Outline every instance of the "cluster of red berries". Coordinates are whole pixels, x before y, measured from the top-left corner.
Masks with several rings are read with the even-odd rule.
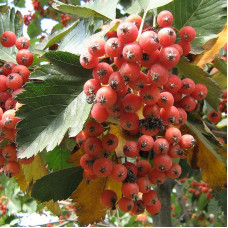
[[[213,123],[217,124],[221,119],[222,116],[221,113],[227,113],[227,91],[223,91],[222,97],[219,102],[219,111],[213,110],[208,113],[208,120]]]
[[[208,187],[208,185],[204,182],[198,182],[194,180],[194,181],[191,182],[191,188],[189,188],[189,192],[195,194],[193,195],[199,196],[202,194],[200,193],[205,193],[206,195],[207,199],[212,199],[213,197],[212,192],[211,194],[212,190],[212,189]]]
[[[60,22],[64,28],[65,27],[67,26],[67,22],[71,20],[71,17],[67,14],[61,14],[60,17]]]
[[[15,113],[22,105],[16,101],[15,97],[24,90],[23,85],[27,82],[30,75],[30,72],[28,68],[33,62],[33,57],[32,53],[28,50],[30,42],[27,38],[23,37],[17,38],[14,32],[7,31],[2,34],[0,38],[1,44],[5,47],[11,47],[15,45],[19,51],[17,52],[16,58],[18,65],[11,62],[4,63],[0,70],[0,142],[7,139],[7,143],[0,151],[0,168],[4,167],[2,168],[5,174],[10,177],[17,175],[19,173],[20,169],[19,165],[17,161],[18,160],[22,163],[27,163],[34,158],[27,159],[17,159],[17,151],[15,143],[16,135],[17,132],[16,125],[20,119],[15,117]]]
[[[7,209],[7,204],[6,206],[2,200],[0,200],[0,219],[1,217],[1,216],[6,214],[8,207]]]
[[[138,32],[143,19],[138,15],[130,15],[125,21],[115,20],[110,24],[119,23],[117,31],[109,31],[106,35],[107,39],[97,38],[91,40],[88,46],[88,50],[80,56],[80,64],[87,69],[92,69],[93,79],[89,79],[84,85],[83,89],[89,103],[95,103],[90,111],[92,119],[87,122],[84,129],[76,136],[76,143],[84,149],[85,153],[81,158],[80,163],[84,171],[84,177],[89,180],[93,180],[99,177],[106,177],[110,175],[113,179],[122,183],[122,192],[123,196],[117,203],[117,194],[111,190],[105,190],[100,197],[100,201],[104,206],[114,208],[117,204],[122,211],[134,214],[140,214],[146,209],[149,213],[154,214],[158,213],[162,207],[155,191],[151,189],[151,184],[158,185],[163,184],[167,177],[178,178],[181,173],[180,165],[172,162],[172,158],[186,158],[185,151],[195,146],[195,140],[192,135],[187,134],[183,135],[177,127],[183,125],[187,119],[187,111],[195,110],[197,104],[196,100],[203,100],[207,95],[207,87],[202,84],[196,84],[189,78],[180,79],[177,75],[169,74],[170,70],[177,64],[181,55],[186,56],[191,50],[191,42],[196,36],[195,30],[189,26],[183,27],[180,31],[181,40],[176,45],[176,31],[171,26],[173,22],[173,14],[168,11],[163,11],[158,14],[157,20],[160,30],[156,31],[152,28],[146,28],[140,36]],[[124,158],[135,158],[135,163],[126,161],[122,164],[118,164],[118,159],[111,155],[118,145],[118,139],[115,135],[108,133],[103,126],[110,116],[117,118],[123,131],[135,136],[136,140],[127,142],[123,147]],[[141,107],[143,107],[142,113],[144,118],[140,119],[138,113]],[[140,161],[140,156],[149,159]],[[153,169],[150,162],[153,158]]]

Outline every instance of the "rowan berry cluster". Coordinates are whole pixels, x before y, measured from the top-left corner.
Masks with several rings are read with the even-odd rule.
[[[17,94],[21,93],[24,90],[23,85],[28,81],[30,74],[28,67],[32,64],[33,60],[33,55],[28,49],[30,45],[30,41],[26,37],[21,37],[17,38],[15,34],[10,31],[6,31],[1,35],[0,40],[1,44],[5,47],[11,47],[15,45],[18,50],[16,57],[17,64],[10,62],[6,62],[0,69],[0,142],[6,139],[7,143],[0,151],[0,168],[4,167],[3,168],[4,173],[9,177],[13,177],[19,173],[20,169],[18,162],[19,161],[23,164],[31,162],[33,159],[33,157],[28,159],[17,159],[17,151],[15,143],[17,130],[16,125],[20,119],[15,116],[15,112],[20,108],[22,104],[18,103],[16,99]]]
[[[207,95],[207,87],[202,84],[196,84],[189,78],[180,79],[177,75],[169,73],[178,62],[181,56],[187,56],[191,49],[191,42],[196,36],[195,30],[189,26],[183,27],[179,33],[181,40],[176,43],[176,30],[172,28],[173,16],[170,11],[163,11],[158,14],[157,21],[159,29],[147,28],[139,35],[139,28],[143,19],[138,15],[130,15],[125,21],[117,20],[110,23],[119,23],[116,31],[109,31],[106,35],[107,39],[99,38],[92,39],[88,46],[88,50],[80,56],[80,64],[87,69],[92,69],[93,79],[89,79],[84,85],[84,92],[87,96],[89,103],[94,103],[91,112],[91,119],[85,124],[85,128],[76,136],[76,143],[84,149],[85,153],[81,158],[80,163],[84,171],[84,177],[89,180],[94,180],[99,177],[106,177],[110,175],[112,179],[122,183],[122,197],[117,203],[117,194],[111,190],[105,190],[100,197],[101,202],[104,206],[114,208],[117,204],[122,211],[134,214],[140,214],[146,209],[149,213],[154,214],[158,213],[162,207],[155,191],[151,188],[152,184],[157,185],[164,183],[167,177],[178,178],[182,172],[179,164],[172,161],[172,158],[186,158],[185,152],[196,144],[192,135],[187,134],[183,135],[178,128],[187,121],[187,111],[192,111],[196,109],[198,100],[203,100]],[[135,162],[126,161],[122,164],[111,155],[118,145],[118,137],[108,132],[104,127],[110,115],[118,120],[123,131],[135,136],[135,140],[127,142],[123,147],[123,153],[126,160],[135,158]],[[143,118],[139,119],[139,112],[142,107]],[[149,161],[153,159],[153,168]]]
[[[199,196],[203,193],[205,193],[207,198],[208,199],[212,199],[213,197],[212,192],[211,194],[212,190],[212,189],[208,187],[208,186],[205,182],[201,182],[193,181],[191,183],[191,188],[189,188],[189,192],[195,194],[193,195]]]
[[[4,196],[1,196],[0,199],[0,219],[1,217],[1,216],[6,214],[8,209],[7,207],[7,203]]]

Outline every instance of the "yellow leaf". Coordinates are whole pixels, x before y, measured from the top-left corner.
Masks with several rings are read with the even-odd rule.
[[[22,191],[27,192],[30,196],[33,184],[39,179],[44,176],[48,174],[47,170],[45,169],[43,161],[40,155],[41,154],[37,154],[35,158],[32,163],[25,165],[21,165],[20,164],[21,168],[20,172],[15,178],[22,190]],[[60,209],[58,203],[54,203],[53,200],[49,200],[51,201],[45,202],[42,204],[45,206],[56,215],[60,215],[61,214]]]
[[[181,127],[181,132],[186,134],[187,133],[191,134],[196,140],[196,144],[194,148],[190,150],[187,151],[187,158],[188,162],[192,168],[196,169],[200,169],[202,174],[202,179],[211,187],[215,189],[221,189],[227,181],[227,177],[226,168],[223,162],[222,162],[217,158],[215,156],[202,142],[195,134],[186,127]],[[222,150],[221,148],[217,147],[218,152],[220,152],[226,159],[226,151]]]
[[[116,137],[117,135],[118,141],[118,145],[116,149],[115,150],[116,154],[118,158],[124,156],[123,149],[123,148],[126,143],[126,142],[134,140],[134,137],[130,136],[127,135],[123,133],[122,128],[118,125],[109,124],[110,128],[109,133],[114,134]]]
[[[74,162],[74,165],[75,167],[80,166],[80,159],[83,154],[85,154],[84,149],[82,148],[78,149],[77,151],[70,155],[69,160],[68,158],[67,162]]]
[[[205,64],[211,62],[224,46],[227,42],[227,25],[225,25],[224,29],[218,34],[218,38],[208,41],[203,47],[205,50],[206,51],[201,54],[196,56],[196,57],[193,62],[193,64],[203,68]]]
[[[218,85],[219,85],[221,89],[226,89],[227,87],[227,77],[219,71],[217,72],[214,74],[213,74],[211,78],[215,81],[216,81]]]
[[[76,207],[77,211],[76,212],[80,226],[86,226],[93,223],[98,222],[105,217],[108,208],[105,208],[100,202],[100,195],[105,189],[109,189],[114,191],[117,193],[118,199],[119,200],[121,196],[121,188],[122,184],[121,182],[117,182],[111,179],[111,177],[107,177],[109,178],[98,178],[97,180],[91,181],[88,183],[84,178],[82,181],[79,185],[76,190],[72,195],[73,202],[76,202]]]

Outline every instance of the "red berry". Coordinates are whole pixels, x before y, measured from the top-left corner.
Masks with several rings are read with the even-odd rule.
[[[95,174],[99,177],[106,177],[110,175],[112,171],[113,166],[113,162],[110,160],[106,158],[101,157],[96,160],[95,161],[93,165],[93,170],[94,174]]]
[[[158,62],[160,57],[159,58],[160,53],[157,49],[156,51],[149,53],[151,54],[145,53],[143,53],[142,58],[140,61],[139,59],[139,63],[143,66],[147,68],[149,68],[154,64]]]
[[[162,86],[167,82],[168,78],[168,70],[162,65],[158,63],[157,63],[153,65],[152,65],[147,75],[149,79],[149,81],[158,87]]]
[[[0,92],[2,92],[6,90],[8,88],[6,83],[7,79],[8,78],[4,75],[0,75]],[[0,98],[1,100],[1,96]]]
[[[189,26],[187,26],[183,27],[180,31],[180,36],[183,41],[190,42],[194,40],[196,35],[195,29],[193,27]]]
[[[161,119],[166,123],[169,124],[174,124],[177,120],[179,116],[179,112],[177,108],[174,106],[172,106],[168,108],[162,108],[160,112]]]
[[[86,140],[85,145],[85,152],[91,156],[96,156],[100,154],[102,150],[103,146],[102,148],[102,144],[101,140],[95,137],[90,137]]]
[[[125,47],[123,49],[122,54],[124,58],[127,62],[135,62],[140,60],[141,58],[142,60],[142,55],[143,53],[141,47],[136,43],[132,43],[125,45]]]
[[[173,21],[173,16],[171,12],[166,10],[164,10],[160,12],[157,17],[157,22],[160,27],[168,27],[172,25]]]
[[[162,65],[168,68],[171,68],[175,66],[178,62],[180,58],[180,56],[179,52],[176,48],[172,47],[168,46],[170,47],[166,47],[161,50],[160,55],[159,54],[161,64],[164,64]]]
[[[127,169],[124,165],[120,164],[115,164],[113,167],[111,174],[112,179],[117,180],[115,181],[121,182],[125,180],[127,176]]]
[[[157,214],[161,209],[161,204],[159,200],[157,200],[155,204],[151,205],[147,205],[146,208],[147,212],[151,214]]]
[[[101,88],[97,91],[96,96],[97,103],[98,103],[104,107],[106,108],[110,107],[115,104],[115,103],[117,99],[117,95],[115,91],[110,87],[108,86],[106,86]]]
[[[122,193],[125,197],[129,199],[133,198],[138,194],[139,190],[138,185],[135,183],[124,183],[122,186],[122,190],[121,188]]]
[[[153,161],[154,167],[156,169],[159,171],[165,172],[169,170],[171,168],[172,164],[172,160],[168,155],[164,154],[159,154],[157,155],[156,155]]]
[[[164,47],[170,46],[170,45],[174,44],[174,43],[176,40],[176,35],[175,31],[172,28],[168,27],[164,27],[166,28],[162,28],[158,33],[158,37],[160,40],[160,44]]]
[[[154,168],[152,168],[149,172],[148,176],[150,181],[151,181],[152,184],[156,185],[160,185],[164,183],[167,177],[165,173],[165,172],[160,171]]]
[[[97,91],[101,88],[100,82],[99,82],[95,79],[88,79],[90,80],[86,81],[83,87],[83,90],[84,92],[87,96],[96,95]]]
[[[21,37],[17,38],[17,39],[15,44],[18,50],[24,49],[28,49],[30,45],[30,42],[28,38],[24,37]]]
[[[106,84],[108,83],[110,75],[113,73],[113,69],[112,68],[108,63],[102,62],[98,64],[93,68],[92,74],[94,78],[95,79],[101,83]]]
[[[172,127],[168,129],[167,128],[165,135],[165,137],[170,144],[177,144],[179,141],[182,135],[181,136],[181,132],[178,128],[174,128]]]
[[[138,35],[138,28],[133,23],[129,22],[124,22],[120,24],[117,29],[117,35],[120,40],[124,43],[130,43],[135,41]]]
[[[139,192],[144,193],[146,193],[150,191],[151,189],[151,184],[150,180],[146,177],[141,177],[139,178],[138,178],[136,183],[137,183],[139,188]]]
[[[208,117],[209,121],[211,121],[213,123],[218,123],[221,119],[221,113],[214,110],[213,110],[209,112]]]
[[[5,47],[13,47],[11,46],[15,45],[16,39],[17,39],[15,33],[11,31],[6,31],[4,32],[3,32],[0,38],[1,42],[1,44]]]
[[[33,62],[33,55],[31,51],[30,53],[30,51],[26,49],[21,49],[23,50],[19,50],[16,56],[16,60],[19,65],[30,66]]]
[[[138,138],[138,148],[143,151],[148,151],[152,149],[154,142],[153,138],[151,136],[143,135],[142,136]]]
[[[109,133],[105,135],[102,139],[102,143],[103,149],[108,150],[106,151],[111,151],[115,150],[118,145],[118,140],[117,136],[116,136],[112,134]]]
[[[141,69],[139,64],[134,62],[125,62],[121,65],[120,72],[120,73],[124,79],[124,81],[128,82],[136,80],[139,77]]]
[[[181,89],[182,83],[181,79],[176,75],[171,74],[171,75],[168,76],[168,79],[165,85],[164,84],[164,89],[169,92],[173,94],[174,93],[175,93]]]
[[[181,158],[185,157],[184,150],[179,146],[181,145],[177,144],[175,145],[170,145],[169,152],[168,150],[168,155],[172,158],[179,158],[177,157]]]
[[[103,133],[105,129],[104,128],[101,124],[93,120],[90,120],[86,123],[85,128],[85,129],[89,136],[96,137],[97,137]]]
[[[6,75],[10,74],[15,66],[15,64],[11,62],[8,62],[4,63],[4,65],[2,67],[4,75]]]
[[[125,197],[122,197],[118,202],[119,209],[124,212],[128,212],[132,210],[134,206],[134,202],[132,200]]]
[[[142,19],[139,15],[135,14],[133,14],[129,15],[126,19],[126,22],[130,22],[136,25],[136,26],[139,30],[142,20]]]
[[[148,174],[151,168],[150,162],[146,160],[142,160],[138,161],[136,165],[137,167],[138,172],[136,173],[141,177],[142,177]]]
[[[123,153],[124,151],[125,156],[130,157],[134,157],[138,155],[139,154],[139,150],[136,143],[132,141],[128,141],[124,146],[123,149]]]
[[[86,52],[80,55],[80,60],[79,58],[80,63],[84,68],[89,69],[93,68],[97,66],[99,61],[99,58],[92,55],[88,52]]]
[[[125,82],[119,71],[115,72],[113,72],[110,76],[108,82],[111,88],[116,91],[122,91],[125,87]]]
[[[141,97],[143,102],[148,105],[154,105],[159,100],[160,92],[158,88],[154,85],[150,85],[152,86],[147,86],[140,90],[140,97]]]
[[[177,163],[173,163],[171,167],[167,172],[166,170],[166,175],[171,178],[175,179],[179,177],[180,176],[182,171],[181,166]]]
[[[134,202],[134,206],[132,210],[131,211],[134,215],[138,215],[144,212],[145,208],[144,202],[142,200],[138,200]]]
[[[81,130],[77,135],[75,138],[77,145],[81,146],[79,147],[84,147],[86,141],[89,137],[89,135],[87,131],[85,130]]]
[[[160,109],[158,105],[156,104],[152,105],[145,105],[143,109],[143,116],[146,118],[160,118]]]
[[[142,49],[147,53],[151,53],[157,50],[160,46],[158,35],[158,34],[153,31],[145,31],[147,32],[143,32],[139,38],[139,44]]]
[[[6,81],[6,83],[7,87],[13,90],[19,89],[23,84],[23,80],[21,76],[19,74],[15,73],[12,73],[8,75]]]
[[[186,134],[184,136],[183,134],[181,138],[180,139],[180,144],[181,148],[185,149],[189,149],[193,147],[196,143],[196,141],[192,135]]]
[[[15,175],[19,174],[20,170],[20,166],[19,166],[18,162],[14,161],[11,161],[7,162],[4,166],[4,171],[5,175],[11,178],[12,177],[17,176]]]
[[[89,42],[88,50],[90,54],[94,56],[99,57],[103,56],[105,53],[105,40],[100,38],[97,38]]]
[[[144,202],[145,205],[154,205],[158,199],[157,193],[153,190],[149,190],[149,191],[143,194],[142,198]]]
[[[180,104],[181,108],[182,108],[186,111],[192,111],[196,109],[197,105],[196,101],[195,100],[192,96],[186,96],[182,98],[180,102]]]
[[[110,190],[105,190],[101,193],[100,197],[100,201],[102,205],[106,207],[110,207],[114,208],[117,200],[117,195],[114,191]]]
[[[169,148],[169,142],[164,138],[159,138],[155,140],[153,147],[153,151],[157,154],[166,154],[168,152]]]
[[[127,94],[124,98],[122,102],[124,110],[127,112],[131,112],[132,113],[137,112],[140,108],[142,104],[142,100],[141,97],[136,94],[130,93],[132,94]]]
[[[16,73],[20,75],[22,78],[24,83],[27,82],[30,75],[30,71],[29,70],[26,66],[22,65],[17,65],[12,69],[12,73]]]
[[[16,110],[8,110],[4,112],[2,116],[2,120],[1,121],[4,127],[12,129],[15,129],[16,125],[20,119],[16,117],[15,118],[15,114]]]
[[[182,41],[183,40],[180,41],[176,44],[180,45],[183,51],[183,55],[182,53],[183,56],[187,56],[191,50],[191,46],[190,42]]]
[[[192,97],[197,100],[204,100],[202,99],[206,98],[207,94],[208,91],[206,86],[202,84],[198,83],[199,84],[195,84],[195,88],[193,92],[191,94]]]
[[[180,90],[178,91],[181,92],[182,94],[189,95],[195,90],[195,84],[193,80],[189,78],[186,78],[182,80],[182,86]]]
[[[173,106],[174,102],[174,99],[172,94],[168,92],[164,92],[160,93],[159,99],[157,103],[158,104],[160,108],[167,108]]]
[[[91,116],[97,121],[101,123],[105,122],[108,119],[109,115],[108,110],[107,112],[106,108],[101,105],[97,103],[97,104],[94,105],[91,111]]]
[[[96,158],[88,154],[84,154],[80,159],[80,164],[82,168],[88,170],[92,170],[93,168],[93,164],[96,159],[94,159]]]
[[[126,130],[133,130],[138,128],[139,124],[139,118],[137,114],[135,113],[124,113],[126,114],[122,114],[120,118],[120,123],[121,127],[125,129]]]
[[[7,145],[3,147],[2,152],[2,154],[5,159],[5,160],[10,161],[16,161],[17,159],[17,151],[15,146],[8,144]]]
[[[123,42],[119,39],[115,37],[111,38],[106,41],[105,47],[105,50],[106,54],[110,57],[117,57],[121,55],[122,55],[123,46]]]

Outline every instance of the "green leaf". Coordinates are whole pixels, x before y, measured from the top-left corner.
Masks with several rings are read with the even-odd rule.
[[[206,43],[209,40],[217,37],[216,34],[220,32],[224,27],[226,23],[227,19],[227,0],[193,0],[195,1],[187,0],[176,0],[164,7],[158,8],[159,12],[163,10],[168,10],[172,12],[174,16],[174,22],[172,26],[179,30],[185,26],[192,26],[196,31],[196,36],[195,40],[191,43],[192,47],[191,53],[195,54],[199,54],[203,52],[202,45]]]
[[[82,175],[83,169],[80,167],[74,167],[70,168],[57,171],[45,176],[38,180],[36,182],[33,186],[31,195],[36,199],[42,202],[52,200],[55,202],[58,200],[63,200],[68,198],[75,190],[82,180]]]
[[[113,27],[109,27],[106,29],[94,34],[94,33],[98,27],[99,28],[101,25],[99,22],[95,23],[92,20],[87,22],[83,20],[78,23],[76,27],[69,32],[64,38],[60,44],[59,46],[59,50],[64,51],[66,51],[75,54],[80,54],[86,51],[87,51],[88,46],[90,40],[96,37],[102,37]]]
[[[7,6],[0,6],[0,34],[1,34],[6,31],[11,31],[15,33],[17,37],[23,36],[22,35],[23,19],[21,14],[18,10],[15,14],[15,9],[13,8],[11,9]],[[1,45],[0,46],[0,59],[4,61],[8,61],[11,62],[16,63],[16,54],[18,51],[16,47],[15,46],[8,48]]]
[[[40,35],[41,31],[42,33],[41,25],[41,21],[39,16],[36,16],[31,22],[27,29],[27,32],[30,38],[33,39],[39,35]]]
[[[226,75],[225,75],[220,71],[217,72],[211,76],[211,80],[212,78],[219,86],[222,90],[227,88],[227,79]]]
[[[60,42],[79,22],[79,20],[78,20],[71,25],[58,32],[56,35],[56,33],[49,35],[46,37],[45,38],[41,43],[35,46],[35,48],[39,50],[43,50],[55,44]]]
[[[224,150],[226,150],[222,145],[212,133],[208,127],[206,125],[202,119],[190,113],[188,113],[188,119],[185,123],[190,130],[191,131],[195,134],[209,151],[218,159],[223,163],[226,165],[226,161],[225,159],[218,149],[220,148]]]
[[[214,65],[214,67],[218,69],[226,78],[227,76],[227,61],[223,59],[219,58],[216,58],[216,59],[213,65]]]
[[[116,15],[116,9],[118,1],[119,0],[105,1],[101,0],[91,1],[87,3],[82,6],[73,5],[69,4],[65,4],[59,1],[55,0],[53,6],[54,9],[67,13],[71,14],[76,15],[79,17],[83,17],[84,18],[89,17],[93,17],[105,19],[109,19],[111,20],[115,19]]]
[[[17,126],[20,130],[17,135],[18,153],[18,157],[30,157],[44,150],[50,151],[60,144],[65,134],[69,129],[69,136],[72,137],[76,135],[83,127],[83,125],[90,113],[91,105],[86,102],[86,97],[84,93],[81,93],[83,85],[90,77],[90,71],[81,67],[78,56],[69,53],[58,51],[54,51],[45,53],[45,56],[53,65],[45,65],[38,68],[32,73],[31,77],[34,81],[26,84],[25,88],[26,90],[18,96],[19,103],[26,104],[21,107],[17,113],[17,116],[22,119]]]
[[[201,212],[203,209],[204,209],[208,202],[208,199],[206,198],[206,194],[201,193],[201,194],[198,200],[198,207]]]
[[[218,108],[219,102],[222,92],[220,88],[216,82],[210,78],[208,73],[203,70],[203,69],[195,65],[189,63],[187,59],[183,57],[182,57],[177,65],[177,67],[179,71],[179,73],[185,76],[186,77],[190,78],[196,83],[200,83],[204,84],[207,88],[208,89],[208,93],[206,99],[206,100],[216,111]]]
[[[220,207],[218,202],[215,198],[211,198],[213,199],[209,200],[208,207],[208,212],[211,213],[215,214],[220,213],[221,213],[221,207]]]
[[[18,7],[24,8],[25,6],[25,0],[14,0],[14,5]]]
[[[223,190],[220,192],[213,192],[213,194],[214,198],[218,201],[218,205],[220,206],[222,211],[223,211],[225,216],[227,217],[227,190]]]
[[[160,7],[165,5],[173,1],[174,0],[159,0],[161,1],[153,0],[138,0],[134,1],[132,5],[127,9],[127,13],[130,14],[137,14],[143,10],[146,11]]]
[[[72,167],[73,165],[73,163],[68,163],[67,160],[69,157],[71,153],[70,149],[65,151],[60,148],[60,146],[58,146],[53,150],[51,151],[46,154],[46,160],[49,169],[55,171],[60,170],[66,168]]]

